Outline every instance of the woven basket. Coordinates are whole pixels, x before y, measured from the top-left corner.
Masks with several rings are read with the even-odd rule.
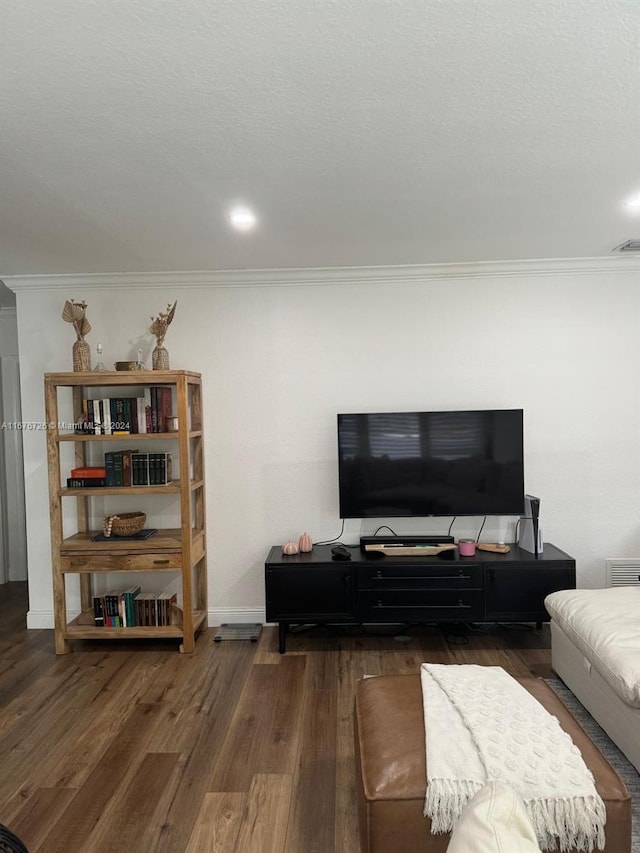
[[[140,512],[130,512],[117,515],[106,515],[104,521],[104,534],[108,537],[112,535],[124,537],[127,536],[133,536],[142,530],[146,521],[146,513]]]

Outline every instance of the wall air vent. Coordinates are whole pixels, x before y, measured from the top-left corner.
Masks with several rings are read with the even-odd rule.
[[[610,558],[606,560],[606,566],[605,583],[606,587],[631,586],[640,587],[640,558]]]
[[[631,239],[624,242],[612,250],[614,252],[621,253],[636,252],[640,252],[640,238],[636,239]]]

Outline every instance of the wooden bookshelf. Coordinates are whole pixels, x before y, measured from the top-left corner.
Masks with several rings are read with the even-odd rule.
[[[205,490],[201,376],[193,371],[155,371],[47,373],[44,378],[49,486],[56,654],[65,654],[71,650],[70,641],[84,639],[177,638],[181,653],[194,652],[197,631],[206,626],[207,606],[207,586],[205,512]],[[165,485],[93,486],[70,488],[65,486],[68,473],[62,470],[62,448],[73,445],[74,467],[84,467],[91,463],[96,444],[125,441],[142,445],[160,440],[173,443],[181,477]],[[133,625],[125,627],[103,627],[95,624],[93,602],[96,579],[109,573],[125,576],[127,572],[161,573],[172,572],[179,576],[182,605],[173,607],[170,625]],[[80,423],[84,400],[131,395],[131,386],[142,389],[160,386],[172,388],[173,416],[178,416],[178,431],[101,435],[70,432],[66,424]],[[96,523],[92,502],[98,497],[135,495],[144,499],[148,527],[153,527],[153,499],[158,495],[170,496],[179,504],[180,528],[159,529],[151,538],[143,540],[112,538],[105,541],[91,541],[101,530],[90,530],[91,522]],[[71,573],[80,577],[81,614],[74,617],[69,614],[66,579]],[[75,530],[65,532],[64,500],[76,501]],[[64,400],[60,389],[71,389]]]

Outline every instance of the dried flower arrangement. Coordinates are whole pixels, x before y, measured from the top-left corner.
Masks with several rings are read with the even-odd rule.
[[[172,306],[168,303],[165,311],[159,313],[157,317],[151,317],[152,323],[148,330],[156,337],[156,346],[152,353],[152,366],[154,370],[169,369],[169,353],[163,345],[167,330],[173,319],[177,304],[177,299]]]
[[[86,316],[87,303],[83,301],[66,300],[62,314],[62,319],[72,324],[77,336],[73,346],[73,371],[86,371],[90,370],[90,348],[88,342],[85,341],[85,336],[91,330],[91,326]]]
[[[86,316],[87,303],[83,301],[77,302],[73,300],[66,300],[62,315],[62,319],[73,324],[77,336],[77,340],[82,341],[91,329],[89,322]]]

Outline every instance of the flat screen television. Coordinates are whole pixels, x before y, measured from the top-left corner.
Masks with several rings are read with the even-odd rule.
[[[451,411],[338,414],[339,501],[341,518],[440,516],[522,515],[524,507],[523,409]]]

